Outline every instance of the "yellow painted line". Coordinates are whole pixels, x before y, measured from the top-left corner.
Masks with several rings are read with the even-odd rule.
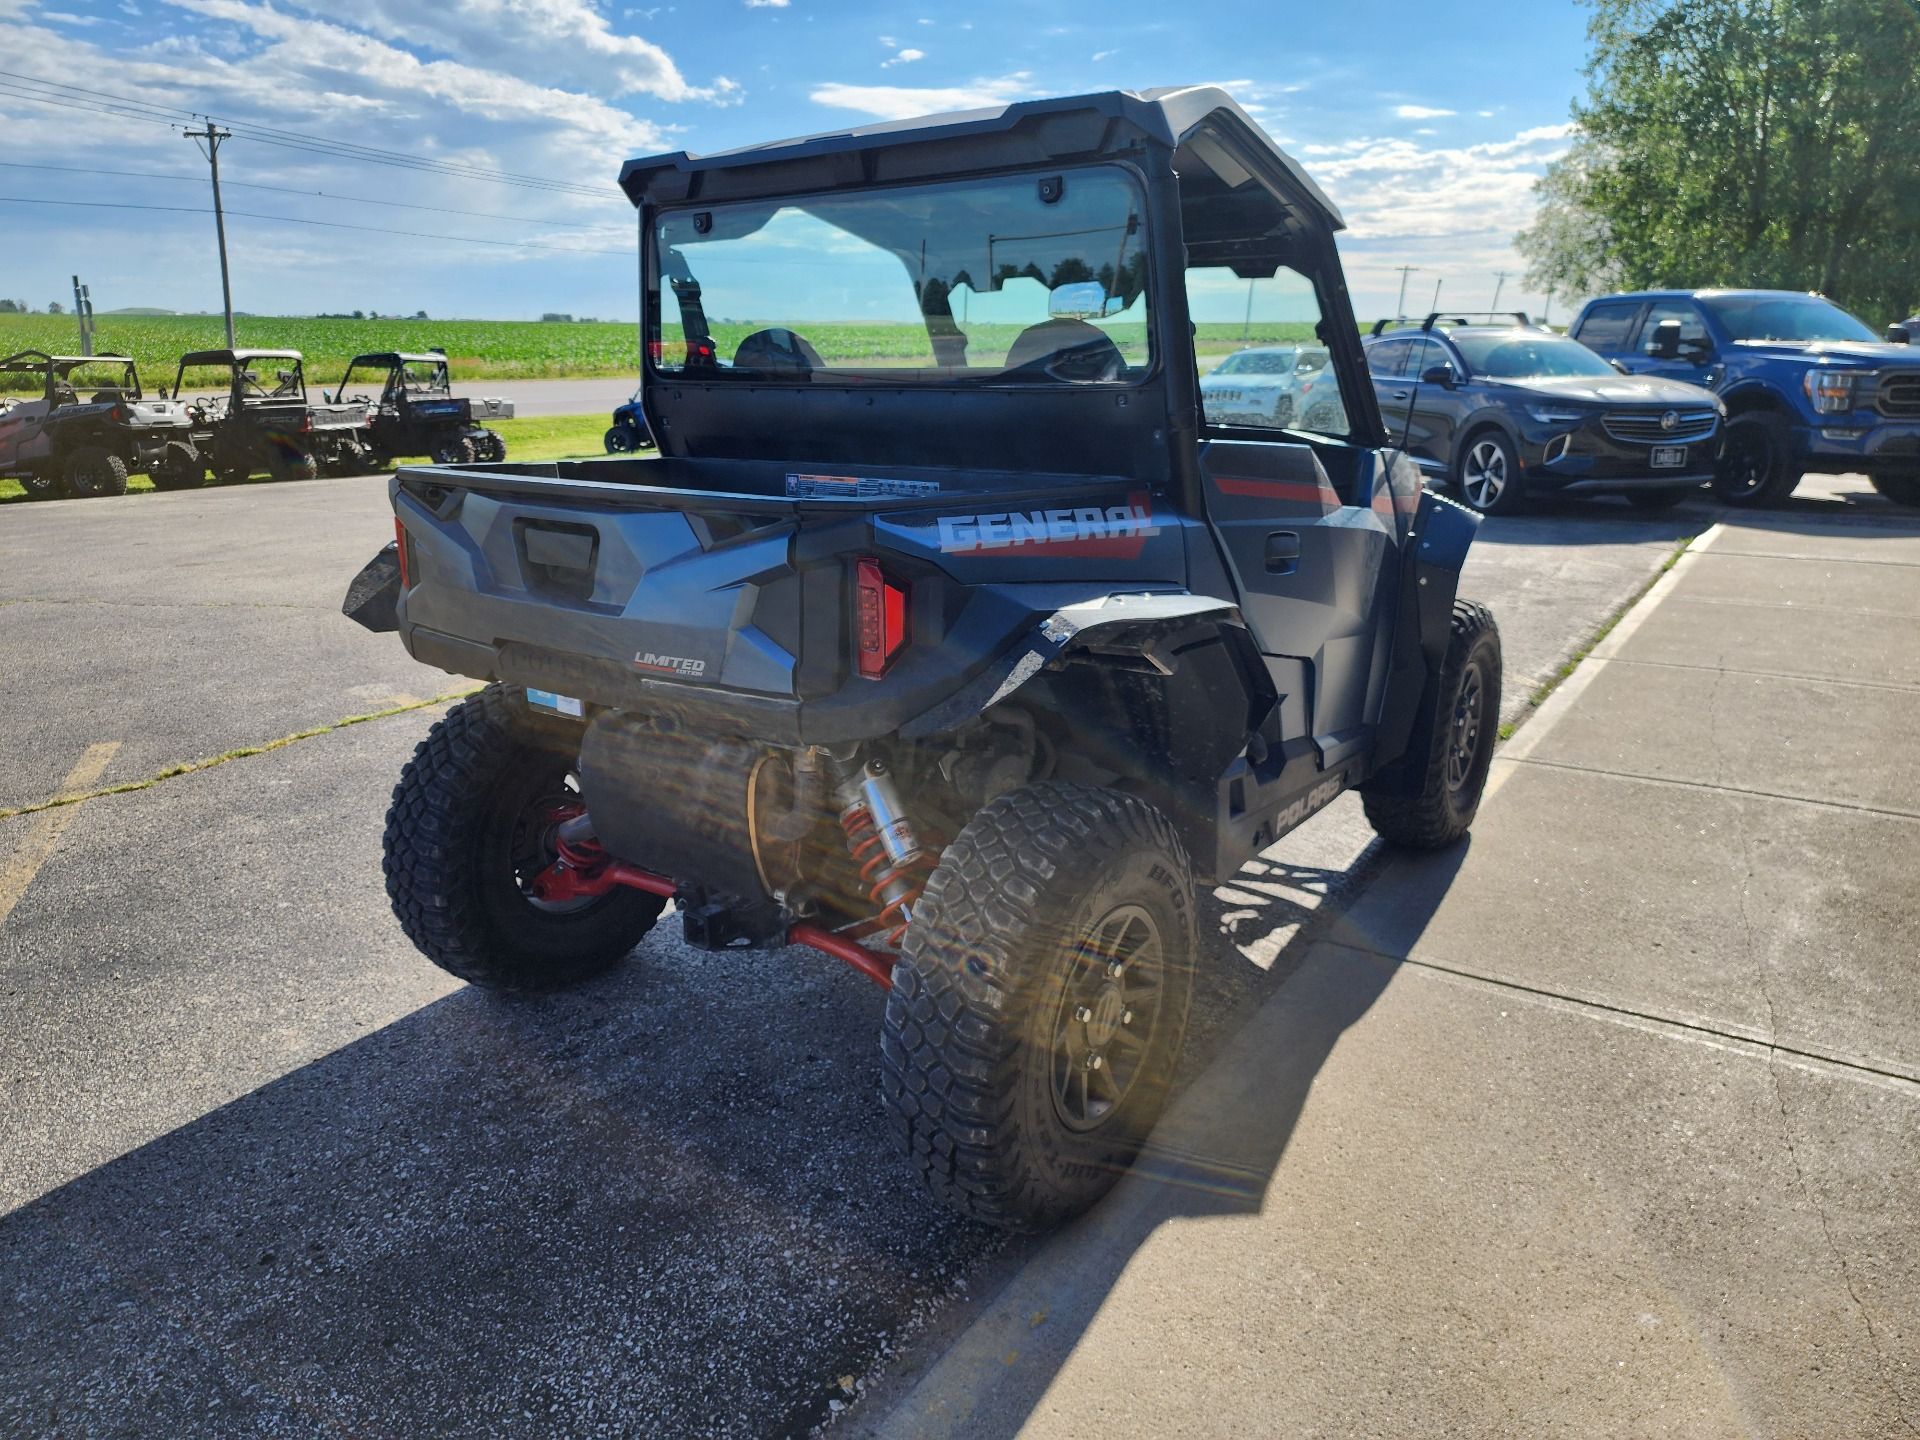
[[[42,811],[28,828],[25,839],[10,859],[0,865],[0,924],[4,924],[19,900],[52,853],[60,835],[77,811],[77,806],[64,805]],[[122,742],[108,741],[90,745],[63,781],[60,792],[64,796],[85,791],[97,782]]]

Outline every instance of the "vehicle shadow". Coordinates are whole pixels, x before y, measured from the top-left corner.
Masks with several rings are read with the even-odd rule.
[[[1344,1033],[1364,1016],[1392,981],[1394,961],[1325,943],[1344,906],[1326,905],[1304,912],[1285,898],[1249,904],[1269,886],[1249,880],[1324,887],[1335,899],[1374,880],[1390,853],[1376,841],[1347,871],[1301,871],[1257,861],[1202,907],[1216,953],[1232,983],[1210,983],[1184,1063],[1187,1080],[1136,1165],[1101,1205],[1060,1233],[1029,1245],[1018,1257],[1048,1301],[1038,1313],[985,1304],[970,1329],[954,1336],[937,1368],[923,1382],[905,1375],[850,1427],[862,1436],[999,1436],[1017,1433],[1074,1351],[1137,1251],[1168,1223],[1259,1214],[1317,1076]],[[1418,875],[1395,916],[1396,929],[1423,930],[1465,860],[1471,839],[1446,852],[1407,859]],[[1263,970],[1243,962],[1264,956],[1261,941],[1276,933],[1287,937]]]
[[[800,951],[702,954],[652,941],[619,973],[561,997],[512,1003],[461,989],[96,1168],[0,1218],[0,1293],[8,1297],[9,1343],[0,1349],[0,1434],[789,1434],[821,1422],[973,1278],[1033,1256],[1047,1242],[1001,1238],[935,1208],[891,1150],[877,1104],[880,992],[852,973]],[[1287,1042],[1230,1081],[1259,1102],[1226,1133],[1156,1145],[1130,1189],[1156,1198],[1108,1203],[1089,1216],[1108,1246],[1084,1310],[1062,1309],[1049,1335],[1080,1329],[1130,1252],[1166,1218],[1256,1210],[1320,1062],[1388,981],[1384,969],[1355,972],[1339,997],[1286,1009]],[[1325,915],[1378,864],[1377,845],[1339,869],[1258,862],[1202,906],[1209,953],[1185,1073],[1197,1076],[1183,1105],[1221,1085],[1205,1067],[1299,966]]]

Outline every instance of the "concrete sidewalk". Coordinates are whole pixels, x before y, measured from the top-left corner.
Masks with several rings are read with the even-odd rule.
[[[1471,842],[1450,855],[1392,860],[1352,909],[1309,938],[1305,962],[1169,1111],[1142,1166],[1086,1221],[1051,1239],[888,1408],[858,1418],[868,1434],[1457,1435],[1920,1435],[1920,742],[1920,521],[1744,518],[1707,532],[1503,752]]]

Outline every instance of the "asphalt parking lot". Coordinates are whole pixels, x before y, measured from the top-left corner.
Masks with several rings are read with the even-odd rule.
[[[657,935],[616,975],[558,999],[505,1004],[450,982],[409,948],[388,914],[379,874],[379,832],[392,780],[455,682],[337,614],[346,579],[391,534],[384,480],[367,478],[10,507],[0,514],[0,708],[8,737],[0,811],[320,732],[132,791],[0,820],[0,1284],[14,1337],[0,1351],[0,1434],[131,1434],[682,1433],[785,1433],[827,1420],[1024,1252],[930,1208],[889,1151],[877,1120],[879,992],[810,951],[704,955]],[[1506,634],[1506,716],[1715,513],[1700,500],[1655,519],[1606,503],[1561,508],[1483,526],[1463,591],[1494,604]],[[1209,902],[1207,995],[1189,1061],[1198,1064],[1301,962],[1301,935],[1363,888],[1378,858],[1351,803],[1336,804]],[[1844,482],[1809,489],[1808,507],[1875,504]]]

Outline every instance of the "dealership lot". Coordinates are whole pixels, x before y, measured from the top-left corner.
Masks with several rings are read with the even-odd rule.
[[[658,934],[615,976],[551,1001],[505,1004],[454,984],[411,950],[386,911],[377,855],[386,794],[444,694],[461,686],[337,614],[346,579],[391,532],[383,480],[357,479],[7,508],[0,516],[0,652],[9,758],[0,769],[0,810],[126,782],[384,710],[399,710],[129,792],[0,819],[0,993],[13,1020],[0,1038],[0,1287],[27,1338],[0,1354],[0,1429],[391,1433],[451,1427],[620,1433],[642,1415],[657,1433],[786,1430],[827,1418],[905,1343],[1029,1253],[932,1210],[883,1142],[876,1099],[879,992],[807,951],[699,954]],[[1611,505],[1575,505],[1484,526],[1463,587],[1499,612],[1507,642],[1506,716],[1714,514],[1704,500],[1652,520]],[[1192,1057],[1199,1062],[1306,959],[1306,943],[1380,864],[1349,801],[1301,829],[1207,908],[1209,994]],[[1807,512],[1875,509],[1846,483],[1808,488]]]

